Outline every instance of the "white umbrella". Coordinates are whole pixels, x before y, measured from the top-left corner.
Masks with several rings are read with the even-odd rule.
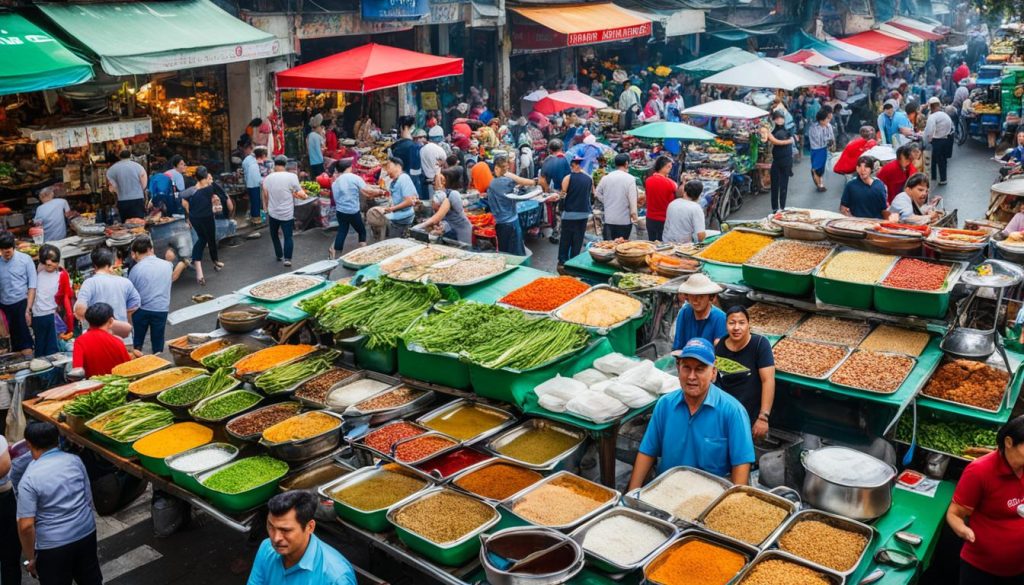
[[[807,75],[802,75],[780,67],[768,60],[761,58],[732,68],[703,79],[701,84],[759,88],[781,89],[789,91],[804,87],[822,84]]]
[[[715,117],[738,119],[755,119],[769,115],[769,112],[760,108],[742,102],[731,100],[715,100],[707,103],[698,105],[685,109],[680,113],[685,115]]]
[[[540,100],[548,95],[548,91],[544,88],[540,88],[526,95],[521,98],[523,100],[535,102]]]
[[[793,74],[807,77],[812,83],[812,85],[826,85],[830,82],[830,78],[808,68],[803,65],[789,62],[781,59],[771,58],[765,58],[774,65],[788,71]]]

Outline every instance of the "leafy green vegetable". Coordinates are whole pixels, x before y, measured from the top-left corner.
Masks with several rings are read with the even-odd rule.
[[[104,412],[125,404],[128,392],[129,380],[120,376],[109,375],[105,376],[97,376],[90,379],[104,382],[104,386],[97,390],[77,396],[63,408],[63,412],[85,419],[91,419]]]
[[[93,421],[90,427],[119,442],[133,442],[144,435],[174,423],[172,412],[161,406],[148,402],[133,402],[115,411],[101,416]]]
[[[243,344],[235,344],[220,351],[207,356],[201,360],[202,365],[208,368],[226,368],[231,367],[242,358],[253,352],[249,347]]]
[[[203,407],[193,413],[196,417],[212,421],[220,420],[247,409],[261,401],[262,398],[247,391],[237,390],[222,395],[214,398],[201,406]]]
[[[284,366],[277,367],[255,378],[254,385],[268,394],[281,391],[293,386],[306,379],[329,370],[333,366],[333,362],[341,353],[331,350],[313,358],[304,360]]]
[[[316,314],[316,318],[322,328],[332,333],[337,333],[351,328],[368,337],[367,346],[371,349],[391,348],[397,345],[398,336],[416,319],[443,297],[437,285],[403,282],[384,277],[380,277],[353,291],[330,302]]]
[[[966,450],[973,447],[993,448],[997,446],[996,436],[998,432],[993,428],[987,428],[974,424],[956,421],[919,420],[917,430],[917,442],[921,447],[959,456],[963,456]],[[906,413],[900,420],[897,426],[896,435],[897,440],[909,443],[912,439],[913,417]]]
[[[314,315],[329,302],[335,299],[345,295],[355,290],[355,287],[342,283],[336,283],[323,291],[307,298],[300,300],[298,304],[299,308],[308,314]]]
[[[159,394],[159,400],[168,405],[179,406],[191,405],[203,399],[225,390],[237,381],[230,376],[230,368],[220,368],[211,376],[201,376],[184,384],[169,389]]]

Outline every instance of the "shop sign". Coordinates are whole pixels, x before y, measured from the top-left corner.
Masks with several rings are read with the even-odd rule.
[[[425,24],[449,24],[464,21],[464,7],[466,4],[456,2],[454,3],[431,3],[429,16]]]
[[[104,70],[112,75],[126,75],[152,73],[210,66],[274,57],[287,52],[279,39],[273,38],[266,41],[241,44],[233,44],[194,50],[174,51],[163,53],[115,56],[101,56],[101,64]]]
[[[563,34],[539,25],[525,25],[517,24],[512,30],[512,39],[515,52],[526,52],[550,50],[570,46],[577,46],[625,40],[650,36],[652,31],[652,23],[648,21],[637,25],[578,33]]]
[[[346,12],[342,13],[326,13],[302,15],[301,20],[297,27],[297,35],[299,39],[315,39],[341,36],[362,35],[369,35],[402,31],[411,29],[414,23],[410,22],[368,22],[362,19],[358,12]]]
[[[152,132],[152,121],[150,117],[99,124],[51,129],[36,131],[24,132],[30,139],[38,141],[51,140],[57,150],[63,150],[82,147],[91,144],[130,138]]]
[[[360,0],[362,19],[367,20],[379,21],[386,20],[417,20],[430,14],[430,5],[429,0]]]

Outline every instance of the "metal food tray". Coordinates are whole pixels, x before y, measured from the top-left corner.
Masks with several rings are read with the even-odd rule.
[[[428,424],[433,419],[438,418],[451,411],[465,407],[482,410],[503,417],[505,421],[474,436],[459,442],[469,445],[495,435],[515,423],[517,419],[513,413],[496,407],[465,399],[458,399],[441,406],[415,419],[417,424],[431,430]],[[433,431],[443,435],[443,431]]]
[[[593,287],[588,291],[580,295],[569,301],[552,311],[551,315],[555,318],[562,321],[579,325],[593,331],[610,331],[643,315],[645,310],[645,306],[643,300],[632,294],[607,284],[600,284]],[[582,300],[588,295],[603,289],[605,289],[632,299],[640,303],[640,307],[633,313],[629,316],[611,325],[603,326],[598,326],[581,323],[567,319],[562,316],[562,312],[571,304]]]
[[[325,398],[325,403],[322,405],[314,401],[301,398],[299,400],[309,405],[329,410],[341,414],[343,413],[330,406],[328,401],[332,393],[343,387],[363,379],[369,379],[387,384],[389,386],[359,401],[368,399],[399,386],[403,383],[397,378],[376,372],[367,370],[360,370],[334,384],[328,391]],[[347,405],[345,409],[350,408]]]
[[[274,396],[287,396],[291,395],[304,383],[330,370],[323,371],[306,377],[284,389],[275,391],[269,391],[265,390],[256,384],[256,380],[259,376],[253,379],[252,385],[255,389],[269,397]],[[303,361],[307,359],[312,359],[316,357],[316,352],[314,352],[302,357],[301,359],[292,361],[288,364],[283,364],[280,366],[275,366],[275,368],[293,364]],[[263,372],[263,374],[269,373],[273,369]]]
[[[193,401],[189,403],[180,405],[172,405],[165,402],[161,399],[161,395],[168,391],[201,378],[205,377],[208,381],[211,375],[207,375],[194,378],[188,381],[165,390],[156,395],[156,399],[157,403],[172,411],[176,419],[185,419],[189,417],[189,410],[194,406],[203,400],[217,396],[238,389],[242,383],[238,379],[230,378],[232,383],[216,393],[201,399]]]
[[[390,523],[404,531],[408,532],[438,548],[445,549],[452,549],[473,539],[478,539],[479,535],[496,525],[501,519],[501,515],[495,507],[471,496],[440,486],[436,486],[420,491],[404,500],[391,506],[387,513],[387,519]],[[465,498],[483,504],[492,510],[493,514],[491,518],[458,539],[443,543],[438,543],[397,522],[396,516],[401,509],[417,501],[431,497],[442,492],[448,492],[456,494],[461,498]]]
[[[422,476],[429,476],[424,472],[416,468],[417,465],[444,454],[448,453],[464,446],[461,442],[454,438],[439,432],[428,429],[426,433],[404,439],[397,442],[392,446],[391,453],[385,457],[394,463]],[[428,455],[412,461],[402,461],[397,458],[396,454],[398,447],[405,443],[426,437],[437,437],[447,439],[454,443],[449,446],[433,452]]]
[[[310,275],[286,274],[268,278],[248,286],[238,292],[239,293],[257,300],[270,303],[278,303],[308,291],[313,288],[325,282],[326,278]],[[279,298],[272,299],[255,295],[251,291],[258,286],[269,283],[282,278],[295,278],[305,280],[309,282],[309,286],[305,288]]]
[[[430,480],[424,480],[425,484],[422,488],[413,494],[390,505],[373,510],[362,510],[344,502],[339,501],[333,497],[331,493],[369,479],[373,476],[382,473],[404,473],[404,470],[387,470],[380,466],[370,466],[359,468],[344,476],[319,487],[317,491],[322,498],[348,507],[363,513],[370,513],[382,511],[410,500],[416,495],[434,486]],[[422,476],[416,478],[423,480]]]
[[[809,341],[837,345],[847,345],[848,347],[857,348],[862,341],[870,334],[874,327],[870,322],[821,314],[812,314],[802,320],[788,332],[785,336],[795,340],[804,341]],[[839,343],[841,342],[820,339],[809,337],[801,337],[797,336],[799,328],[806,323],[817,317],[822,319],[854,321],[859,323],[863,323],[866,327],[865,332],[855,341],[849,344]]]
[[[306,461],[336,449],[340,441],[343,423],[342,417],[328,411],[311,411],[335,418],[338,422],[337,426],[313,436],[297,440],[274,443],[262,438],[262,432],[259,443],[262,447],[266,448],[271,456],[290,463]],[[295,416],[301,416],[308,413],[303,413]]]
[[[686,519],[674,515],[672,511],[662,509],[643,500],[643,496],[671,476],[682,471],[694,473],[721,485],[724,492],[733,487],[733,483],[726,479],[696,468],[688,466],[677,466],[666,470],[644,487],[635,489],[623,495],[623,502],[628,506],[665,519],[671,522],[687,526],[696,526],[696,517],[692,519]],[[711,506],[710,502],[697,518]]]
[[[210,419],[202,417],[196,414],[207,403],[222,397],[229,392],[223,392],[206,398],[198,402],[188,410],[190,416],[198,421],[210,423],[218,423],[226,421],[226,420],[247,412],[257,407],[264,398],[262,394],[250,390],[241,389],[232,392],[241,392],[255,396],[260,399],[252,405],[246,408],[217,419]]]
[[[797,372],[793,372],[783,369],[776,364],[777,371],[809,379],[827,381],[831,376],[853,351],[852,347],[839,344],[806,340],[792,339],[795,341],[820,345],[832,346],[842,348],[845,352],[844,356],[833,366],[821,376],[813,376]],[[783,338],[778,340],[780,341],[788,338]],[[777,345],[778,342],[772,346]]]
[[[677,527],[669,522],[630,508],[620,507],[613,507],[594,517],[570,533],[569,537],[576,541],[583,549],[585,555],[592,557],[600,568],[610,568],[618,572],[630,572],[644,565],[674,539],[678,532]],[[585,536],[593,527],[607,519],[616,516],[627,516],[637,521],[648,525],[660,531],[664,536],[664,541],[653,549],[645,556],[629,564],[622,564],[609,558],[584,547]]]
[[[244,355],[236,360],[236,363],[248,355],[255,352],[252,347],[242,343],[235,343],[228,345],[221,349],[213,352],[205,356],[197,362],[204,368],[210,368],[202,363],[202,361],[220,354],[239,346],[243,346],[250,350],[249,353]],[[230,367],[233,369],[233,363]]]
[[[524,490],[502,502],[502,507],[514,516],[530,524],[562,531],[571,530],[608,509],[616,505],[621,495],[618,491],[585,479],[568,471],[559,471],[545,478]],[[570,523],[559,525],[543,525],[519,516],[513,509],[517,503],[534,491],[558,478],[567,476],[582,482],[588,483],[608,492],[610,497],[600,504],[593,510],[575,519]]]
[[[772,493],[748,486],[742,485],[736,485],[726,491],[713,501],[703,513],[696,519],[696,523],[706,530],[714,534],[737,540],[736,538],[716,531],[706,525],[706,517],[725,499],[731,495],[738,493],[746,493],[785,510],[788,512],[786,516],[778,526],[763,540],[757,544],[745,543],[763,550],[770,544],[785,527],[790,517],[798,511],[799,505],[787,499]]]
[[[876,252],[869,252],[848,246],[840,245],[835,247],[831,253],[820,263],[813,272],[812,275],[823,279],[855,285],[868,286],[875,286],[891,270],[893,265],[897,262],[900,256],[891,256],[891,260],[888,268],[882,274],[884,275],[874,282],[862,282],[846,280],[825,275],[823,273],[829,263],[837,256],[846,252],[855,252],[870,253],[879,256],[887,256]]]
[[[446,255],[446,257],[436,260],[422,268],[425,271],[435,264],[452,259],[461,259],[472,253],[447,246],[433,244],[427,245],[420,244],[419,247],[407,249],[379,262],[380,270],[382,274],[390,276],[390,275],[414,267],[423,265],[415,265],[408,267],[395,270],[386,270],[383,265],[385,261],[400,260],[426,249],[437,249],[442,255]],[[423,273],[419,278],[423,277]]]
[[[829,242],[825,242],[817,243],[813,241],[802,240],[790,238],[777,239],[760,250],[741,266],[748,266],[760,270],[775,272],[788,275],[805,276],[810,276],[827,260],[836,247],[835,243]],[[753,261],[770,247],[776,244],[785,242],[791,242],[806,246],[826,248],[830,250],[826,256],[814,266],[809,269],[801,271],[795,271],[785,270],[754,264]]]
[[[497,277],[516,269],[519,266],[509,264],[506,258],[504,268],[496,272],[465,281],[456,282],[437,280],[431,277],[430,270],[426,274],[426,280],[434,284],[442,286],[449,286],[466,287],[475,285]],[[472,254],[474,255],[461,259],[462,262],[473,260],[476,256],[482,256],[485,254]]]
[[[835,382],[831,378],[839,368],[838,366],[829,377],[829,382],[834,385],[840,387],[859,391],[870,392],[875,394],[888,395],[894,394],[900,390],[913,371],[917,367],[918,360],[912,356],[895,352],[885,352],[870,350],[863,350],[855,348],[840,365],[840,368],[855,352],[868,352],[888,355],[896,357],[909,358],[912,362],[912,366],[906,373],[901,380],[898,386],[893,391],[881,391],[867,388],[852,386]]]
[[[498,499],[488,498],[457,485],[457,481],[482,469],[493,465],[500,464],[511,466],[518,466],[516,463],[506,460],[498,458],[490,458],[467,467],[447,478],[447,485],[452,489],[462,492],[496,506],[505,500],[513,498],[532,487],[537,483],[543,480],[543,476],[535,470],[529,470],[538,474],[539,478],[536,482],[511,495],[503,499]]]
[[[275,368],[289,365],[301,360],[309,358],[326,349],[323,345],[314,345],[312,350],[306,353],[278,363],[262,370],[244,374],[234,374],[238,377],[247,382],[251,382],[261,375]],[[268,346],[244,356],[239,361],[255,354],[265,349],[269,349],[277,346]]]
[[[164,458],[164,462],[169,468],[182,474],[199,474],[227,464],[234,460],[238,456],[239,450],[237,446],[226,443],[222,443],[214,442],[202,445]],[[222,463],[196,471],[188,472],[179,470],[174,467],[174,462],[186,456],[202,450],[219,450],[227,452],[231,454],[231,458]]]
[[[207,369],[201,367],[181,366],[173,366],[151,374],[152,375],[166,373],[173,370],[189,370],[197,373],[196,375],[166,387],[156,392],[152,392],[144,394],[137,393],[131,390],[132,385],[145,379],[145,377],[137,379],[128,385],[128,393],[142,400],[154,400],[160,393],[183,384],[193,381],[197,378],[209,374]]]
[[[531,470],[540,471],[552,471],[564,461],[572,459],[574,455],[580,454],[586,443],[587,433],[573,428],[544,419],[536,418],[531,418],[514,428],[490,440],[485,447],[489,451],[499,458],[514,463]],[[548,428],[578,439],[577,444],[548,460],[539,464],[529,463],[504,454],[500,452],[501,448],[528,432],[540,428]]]
[[[928,259],[927,261],[934,264],[941,264],[950,266],[950,270],[942,287],[936,290],[924,290],[900,288],[883,284],[898,263],[898,259],[892,265],[888,271],[886,271],[875,286],[892,290],[903,291],[913,293],[936,294],[948,294],[959,281],[960,276],[966,269],[968,264],[964,261],[945,261]]]
[[[395,238],[397,239],[387,239],[353,251],[341,256],[339,260],[342,266],[354,270],[358,270],[374,264],[378,264],[413,248],[423,248],[423,244],[411,240]],[[377,248],[390,247],[388,246],[401,245],[404,249],[398,251],[391,255],[374,262],[362,263],[356,263],[347,258],[357,252],[363,253]]]
[[[934,374],[947,360],[941,360],[936,364],[936,368],[932,371],[924,382],[921,389],[920,397],[960,407],[993,414],[1000,412],[1003,408],[1008,394],[1013,385],[1014,373],[1010,372],[999,366],[990,358],[984,362],[985,365],[1008,373],[1009,377],[1002,393],[999,405],[996,409],[987,409],[976,406],[937,397],[930,395],[924,393],[924,389]]]
[[[366,399],[361,402],[407,387],[423,394],[411,401],[396,407],[383,408],[364,411],[356,409],[355,405],[348,407],[342,414],[347,417],[369,417],[369,425],[376,425],[417,412],[431,403],[436,397],[434,391],[415,388],[403,384],[398,386],[386,389],[379,393]]]
[[[352,448],[363,450],[380,459],[384,459],[391,460],[393,456],[391,452],[385,453],[365,444],[366,437],[373,432],[395,424],[407,424],[424,431],[421,435],[432,431],[410,421],[394,421],[373,429],[369,429],[366,433],[359,437],[350,441]],[[393,444],[392,449],[393,452],[394,445]]]
[[[826,571],[832,571],[845,577],[853,573],[859,566],[870,548],[875,532],[873,528],[863,523],[844,517],[814,509],[807,509],[799,512],[791,517],[783,529],[776,537],[772,543],[781,551],[806,561],[818,569]],[[821,565],[782,548],[780,541],[784,535],[800,522],[812,520],[819,521],[833,527],[858,534],[866,538],[866,543],[857,560],[851,567],[842,571]]]
[[[786,307],[788,308],[800,311],[802,314],[787,330],[782,333],[767,332],[751,324],[750,328],[753,333],[757,333],[763,336],[781,338],[787,336],[794,331],[806,320],[812,315],[817,313],[812,313],[791,307]],[[765,301],[756,301],[755,304],[759,304],[772,305],[772,303]]]
[[[702,541],[723,548],[741,555],[744,559],[744,566],[759,554],[759,550],[745,543],[713,533],[709,533],[695,529],[688,529],[679,533],[678,538],[672,540],[650,557],[643,568],[644,582],[653,585],[674,585],[670,583],[663,583],[652,578],[651,574],[657,565],[660,558],[675,549],[693,541]],[[736,583],[735,579],[730,579],[727,583]]]
[[[743,585],[745,580],[756,567],[761,562],[772,559],[785,561],[802,566],[820,573],[831,585],[843,585],[845,578],[831,570],[823,569],[815,564],[780,550],[769,550],[761,553],[749,564],[742,570],[732,583],[739,585]]]
[[[326,403],[321,403],[307,398],[301,397],[297,395],[293,395],[293,398],[308,407],[316,409],[326,409],[328,408]],[[363,370],[354,370],[351,375],[340,380],[333,385],[328,391],[328,396],[334,388],[352,379],[356,376],[364,372]],[[313,379],[311,378],[304,381],[303,384]],[[296,393],[298,390],[298,385],[295,389]],[[327,373],[323,371],[320,375]],[[338,368],[343,366],[334,366]],[[347,370],[350,368],[342,368]],[[367,372],[372,374],[375,372]]]
[[[260,407],[233,417],[225,423],[225,431],[231,437],[243,442],[249,442],[258,441],[262,435],[262,432],[248,435],[240,435],[231,430],[229,426],[235,419],[264,410],[280,406],[290,402],[281,402]],[[297,402],[291,402],[296,406],[294,415],[300,414],[302,408],[302,404]]]

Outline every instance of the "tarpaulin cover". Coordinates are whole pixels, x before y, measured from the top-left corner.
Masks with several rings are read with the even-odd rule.
[[[703,79],[702,84],[758,88],[767,88],[791,91],[801,87],[815,86],[827,83],[827,79],[798,65],[772,59],[761,58],[726,70]]]
[[[677,66],[676,68],[698,77],[711,75],[757,59],[758,57],[754,54],[735,47],[729,47],[719,51]]]
[[[393,47],[371,43],[366,45],[288,69],[277,74],[277,85],[279,89],[313,89],[363,93],[431,79],[463,74],[463,59],[435,56]]]
[[[0,43],[0,61],[5,65],[0,70],[0,95],[60,88],[88,81],[93,77],[92,65],[75,55],[46,32],[18,14],[5,13],[0,15],[0,26],[5,42]]]
[[[914,35],[929,41],[937,41],[943,39],[944,36],[928,30],[920,29],[897,20],[894,20],[887,23],[886,24]]]
[[[797,52],[779,57],[782,60],[806,66],[830,67],[838,65],[839,62],[828,57],[813,49],[802,49]]]
[[[650,36],[652,32],[652,21],[636,13],[610,3],[597,3],[580,5],[541,7],[514,7],[512,11],[558,34],[549,35],[526,26],[513,27],[513,47],[522,50],[536,50],[610,42]]]
[[[842,42],[889,56],[895,55],[907,50],[911,43],[876,31],[870,30],[852,36],[840,39]]]
[[[885,57],[881,54],[848,45],[843,49],[836,40],[825,41],[809,35],[803,31],[799,31],[798,43],[803,48],[812,49],[831,59],[840,63],[866,63],[878,61]]]
[[[276,56],[286,51],[274,35],[258,29],[234,17],[207,0],[171,0],[164,2],[125,2],[97,4],[38,4],[39,8],[64,31],[98,56],[103,70],[111,75],[133,75],[202,67]]]

